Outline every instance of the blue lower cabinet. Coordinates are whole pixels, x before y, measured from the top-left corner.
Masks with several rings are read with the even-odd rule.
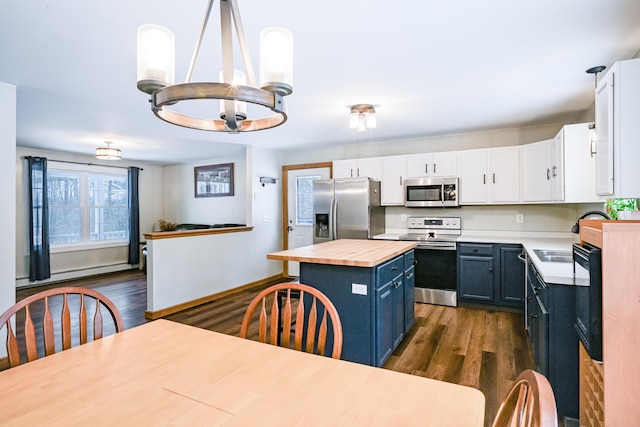
[[[476,302],[518,308],[524,308],[524,263],[517,257],[522,251],[521,246],[509,244],[459,243],[458,248],[458,298],[462,301]]]
[[[384,285],[375,291],[376,298],[376,366],[381,366],[389,357],[393,351],[393,335],[392,320],[394,307],[392,293],[393,290],[391,281]]]
[[[404,296],[404,302],[405,306],[404,311],[405,318],[404,323],[405,334],[413,326],[415,318],[415,291],[414,293],[415,285],[415,268],[412,261],[410,266],[407,268],[406,262],[405,265]]]
[[[414,323],[413,296],[413,249],[405,254],[400,255],[377,266],[369,268],[306,263],[300,263],[300,281],[321,290],[334,304],[340,316],[343,330],[343,344],[342,359],[374,366],[382,366],[402,340],[408,330]]]

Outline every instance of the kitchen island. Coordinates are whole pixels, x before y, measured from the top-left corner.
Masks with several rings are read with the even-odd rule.
[[[344,239],[267,254],[267,259],[300,262],[300,282],[317,288],[331,300],[339,313],[343,330],[343,344],[342,359],[374,366],[382,366],[414,323],[414,252],[415,242],[360,240]],[[327,346],[332,345],[332,338]]]

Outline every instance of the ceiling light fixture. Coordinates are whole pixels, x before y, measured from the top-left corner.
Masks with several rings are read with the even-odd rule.
[[[360,132],[364,132],[368,129],[376,128],[377,124],[376,119],[376,113],[373,105],[369,104],[357,104],[350,107],[350,129],[356,129]]]
[[[107,147],[96,147],[96,158],[103,160],[121,160],[121,149],[111,147],[112,142],[106,140]]]
[[[150,101],[152,110],[157,117],[172,124],[190,128],[212,131],[235,133],[267,129],[282,125],[287,119],[283,97],[292,93],[293,55],[293,36],[287,29],[272,27],[262,30],[260,44],[260,89],[257,85],[236,0],[220,0],[220,13],[222,48],[222,82],[190,82],[214,1],[209,0],[201,29],[188,70],[185,83],[174,84],[175,65],[174,36],[170,30],[156,25],[143,25],[138,28],[138,89],[151,95]],[[219,119],[205,119],[178,112],[168,107],[184,100],[219,100],[222,106]],[[249,86],[233,67],[233,48],[232,25],[235,30]],[[264,117],[247,119],[246,102],[263,106],[275,113]]]

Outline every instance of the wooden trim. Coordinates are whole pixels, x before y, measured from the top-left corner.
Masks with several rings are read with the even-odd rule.
[[[603,248],[603,238],[602,233],[604,224],[627,224],[640,223],[640,220],[592,220],[584,219],[579,221],[580,238],[581,242],[586,242],[598,247]]]
[[[196,236],[219,234],[232,233],[251,231],[253,230],[254,226],[244,226],[240,227],[230,227],[206,229],[190,230],[173,231],[159,232],[155,232],[144,234],[145,240],[155,240],[173,238],[191,237]]]
[[[330,177],[333,177],[333,162],[319,162],[317,163],[313,163],[290,165],[284,165],[282,168],[282,215],[282,234],[283,250],[288,250],[288,172],[294,170],[321,168],[329,167]],[[288,261],[283,261],[283,273],[285,277],[289,277],[288,265]]]
[[[203,304],[250,289],[257,286],[263,285],[272,281],[283,279],[285,277],[282,273],[231,289],[183,303],[155,311],[145,311],[145,318],[151,320],[155,320],[171,314]]]

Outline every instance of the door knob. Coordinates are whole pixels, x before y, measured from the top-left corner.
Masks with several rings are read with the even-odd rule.
[[[287,229],[289,231],[293,231],[294,229],[294,227],[290,226],[288,226]]]

